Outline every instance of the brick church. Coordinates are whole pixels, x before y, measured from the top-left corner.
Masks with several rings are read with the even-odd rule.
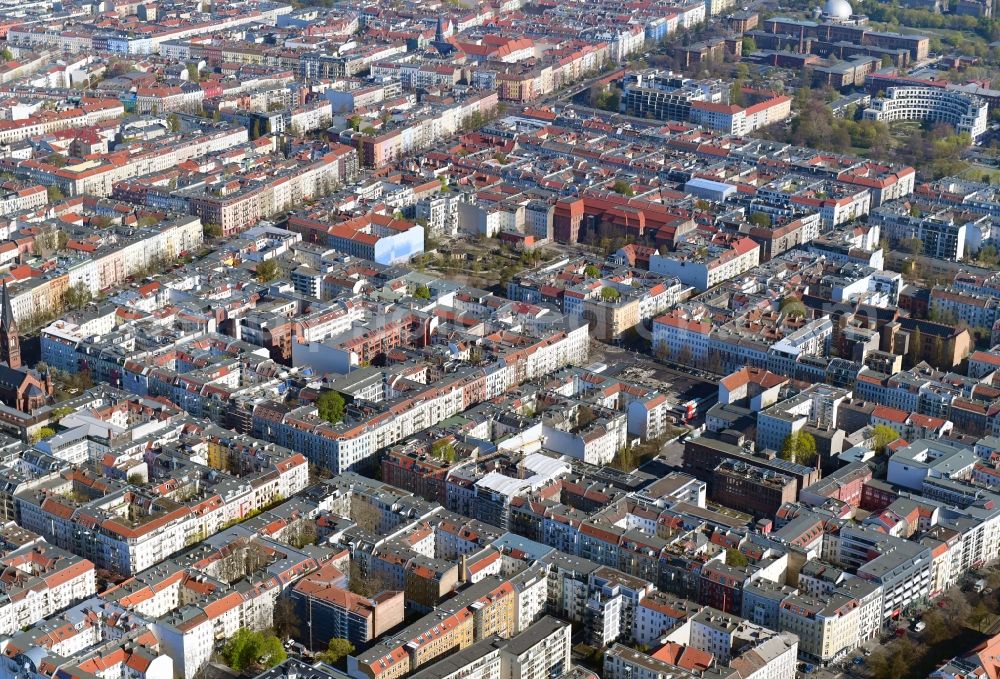
[[[20,345],[20,338],[16,321],[14,317],[6,284],[4,282],[0,296],[0,402],[19,411],[29,413],[45,405],[52,393],[52,383],[49,375],[43,376],[33,370],[22,368]]]

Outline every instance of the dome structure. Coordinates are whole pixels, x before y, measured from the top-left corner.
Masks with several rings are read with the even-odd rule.
[[[847,0],[826,0],[822,10],[822,14],[833,19],[845,20],[850,18],[853,14],[853,9]]]

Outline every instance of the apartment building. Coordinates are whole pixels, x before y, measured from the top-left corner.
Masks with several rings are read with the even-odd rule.
[[[748,106],[700,101],[692,102],[689,118],[691,122],[712,129],[735,135],[746,135],[758,129],[786,119],[791,115],[791,99],[786,96],[744,88],[742,95],[751,101],[758,100]]]
[[[328,564],[298,581],[293,587],[291,593],[300,620],[309,620],[311,642],[318,648],[326,646],[332,638],[346,639],[359,648],[365,647],[368,643],[402,623],[404,618],[403,591],[388,591],[379,593],[370,599],[346,590],[346,576],[334,564]]]
[[[11,170],[16,174],[22,175],[47,186],[58,186],[66,196],[90,195],[102,197],[110,196],[116,183],[139,176],[162,171],[176,166],[188,160],[218,152],[249,141],[246,127],[223,124],[212,124],[207,129],[183,135],[180,139],[173,137],[164,142],[147,147],[138,152],[101,154],[71,165],[57,166],[42,160],[31,159],[18,161]]]
[[[979,230],[979,224],[986,218],[981,214],[963,214],[954,210],[937,208],[921,209],[915,214],[909,209],[903,210],[900,205],[890,204],[873,211],[870,217],[870,222],[879,226],[883,235],[893,244],[898,244],[908,240],[916,239],[920,241],[923,253],[929,257],[957,261],[964,259],[967,253],[973,249],[977,240],[975,233]]]
[[[746,272],[760,263],[760,246],[748,237],[738,237],[728,238],[720,231],[712,238],[701,243],[693,239],[678,245],[677,251],[661,255],[657,253],[650,257],[650,271],[663,275],[675,277],[685,284],[690,285],[701,291],[707,290],[723,282]]]
[[[294,216],[289,219],[288,229],[301,234],[309,242],[322,244],[340,252],[386,265],[404,263],[424,250],[424,228],[416,223],[373,212],[362,216],[344,220],[332,225],[306,216]]]
[[[991,295],[981,295],[955,290],[942,286],[934,286],[930,292],[929,308],[931,317],[948,324],[964,323],[971,327],[992,328],[1000,317],[1000,299]]]
[[[547,615],[502,644],[500,653],[502,666],[508,669],[503,676],[507,679],[546,679],[566,671],[572,667],[571,653],[572,647],[570,624]]]
[[[93,563],[57,547],[42,542],[20,548],[0,558],[0,566],[4,571],[3,586],[4,600],[0,608],[0,629],[4,635],[11,635],[36,622],[93,596],[96,592],[95,568]]]
[[[849,390],[823,385],[812,385],[804,392],[776,404],[758,413],[757,448],[780,451],[787,437],[804,429],[807,425],[819,428],[835,426],[839,407],[850,395]]]
[[[77,107],[67,107],[60,110],[39,110],[23,118],[0,121],[0,143],[9,143],[26,140],[39,135],[48,134],[65,129],[94,125],[100,122],[119,118],[124,115],[124,108],[121,102],[113,99],[83,98]]]
[[[794,633],[799,639],[799,656],[820,663],[827,663],[843,656],[858,646],[861,640],[860,631],[860,606],[857,600],[837,594],[822,598],[806,595],[791,596],[781,602],[779,621],[780,629]]]
[[[586,325],[568,330],[553,332],[538,340],[504,332],[495,334],[498,349],[506,356],[506,363],[483,370],[459,371],[431,385],[407,385],[411,390],[383,403],[366,419],[341,423],[335,427],[319,419],[311,405],[292,410],[276,404],[261,404],[254,409],[253,428],[257,436],[302,451],[313,462],[337,473],[370,465],[376,452],[426,427],[441,421],[484,399],[500,395],[517,384],[573,363],[583,363],[587,354],[588,337]]]
[[[954,127],[959,134],[967,134],[974,142],[987,131],[987,121],[988,104],[978,97],[935,87],[888,87],[885,96],[873,99],[863,113],[865,119],[886,122],[902,120],[915,120],[947,123]]]
[[[356,152],[348,147],[342,146],[312,163],[302,164],[262,180],[244,182],[237,180],[222,182],[218,185],[206,188],[199,188],[184,194],[187,199],[190,213],[197,216],[205,223],[220,224],[224,236],[232,236],[249,228],[262,219],[298,206],[304,201],[321,196],[333,187],[349,178],[341,174],[345,157],[353,156]]]
[[[455,597],[439,605],[436,610],[404,629],[393,634],[368,650],[349,657],[347,665],[349,675],[356,679],[395,679],[409,674],[418,668],[449,652],[463,650],[475,643],[493,636],[508,638],[513,636],[515,628],[514,609],[514,591],[510,583],[495,577],[489,577],[459,592]]]
[[[794,501],[796,497],[796,481],[793,477],[752,466],[738,460],[725,460],[713,470],[709,487],[709,493],[712,500],[724,506],[747,512],[755,516],[764,517],[772,517],[784,503]]]
[[[368,135],[356,134],[353,139],[358,151],[360,164],[368,168],[376,168],[385,166],[404,155],[418,151],[458,131],[466,121],[474,115],[487,116],[498,106],[498,95],[495,91],[471,96],[460,102],[409,123],[405,126],[372,136]]]
[[[308,464],[303,455],[275,447],[257,459],[260,448],[244,448],[248,462],[252,459],[259,473],[256,483],[244,485],[240,492],[197,498],[183,505],[167,497],[156,499],[118,479],[101,480],[81,471],[64,471],[60,476],[18,494],[15,501],[24,526],[44,536],[57,546],[87,557],[99,567],[129,576],[150,567],[189,545],[195,536],[208,536],[220,530],[224,525],[303,489],[308,481]]]
[[[42,206],[48,203],[47,192],[44,186],[35,185],[21,188],[4,189],[0,199],[0,215],[6,215]]]

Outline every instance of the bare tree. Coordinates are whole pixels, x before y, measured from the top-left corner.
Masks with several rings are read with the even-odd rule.
[[[273,624],[275,633],[279,638],[284,639],[289,638],[298,640],[301,634],[300,626],[300,620],[293,601],[290,598],[282,597],[277,600],[273,614]]]
[[[317,539],[317,532],[315,523],[311,520],[303,518],[299,520],[294,528],[290,532],[287,543],[296,548],[300,549],[306,546],[315,544]]]
[[[357,498],[352,498],[350,513],[350,518],[361,528],[369,532],[380,532],[382,520],[382,515],[380,510],[369,503]]]
[[[352,559],[349,572],[349,583],[348,587],[350,591],[361,596],[372,597],[392,587],[387,580],[382,573],[366,572],[371,569],[364,569],[357,560]]]

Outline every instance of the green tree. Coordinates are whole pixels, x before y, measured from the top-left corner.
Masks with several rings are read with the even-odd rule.
[[[743,86],[743,82],[738,79],[732,82],[730,89],[730,94],[729,103],[733,105],[740,106],[744,106]]]
[[[597,266],[591,264],[586,266],[584,270],[584,275],[590,278],[596,278],[600,275],[600,271]]]
[[[747,221],[751,224],[763,228],[768,228],[772,226],[772,219],[769,214],[762,212],[755,212],[750,215]]]
[[[988,607],[980,600],[973,609],[969,617],[970,624],[974,626],[978,632],[982,632],[984,628],[989,625],[991,613]]]
[[[623,446],[616,454],[609,466],[613,468],[626,472],[633,472],[639,465],[639,459],[633,447]]]
[[[277,278],[279,273],[279,268],[277,263],[274,259],[270,259],[261,262],[257,265],[255,270],[258,282],[267,283]]]
[[[210,239],[218,238],[222,236],[222,226],[216,223],[209,222],[203,225],[203,234],[205,238]]]
[[[269,668],[282,662],[288,657],[279,639],[272,634],[266,634],[245,628],[241,628],[227,641],[222,650],[222,655],[227,664],[234,669],[241,672],[251,667],[258,665]]]
[[[68,289],[65,294],[64,299],[65,304],[72,309],[79,309],[85,306],[91,301],[92,297],[91,291],[81,282],[79,282]]]
[[[990,267],[995,267],[1000,261],[1000,255],[995,245],[989,244],[980,249],[976,256],[977,263],[983,266]]]
[[[413,295],[415,299],[430,300],[431,298],[431,292],[427,285],[422,284],[418,284],[416,287]]]
[[[52,427],[44,426],[34,432],[31,437],[31,442],[34,443],[48,439],[56,435],[56,431]]]
[[[48,187],[47,188],[47,196],[49,202],[56,202],[64,199],[65,197],[62,191],[58,186],[53,185]]]
[[[241,671],[251,666],[256,660],[258,656],[257,651],[259,647],[254,638],[255,632],[241,627],[226,643],[222,652],[223,657],[229,666],[236,670]]]
[[[197,65],[192,63],[187,65],[187,71],[190,81],[196,83],[200,82],[200,72]]]
[[[349,640],[341,638],[334,638],[329,641],[327,650],[317,654],[317,657],[323,662],[331,665],[335,665],[343,659],[355,652],[355,647]]]
[[[923,346],[924,342],[921,330],[917,326],[909,336],[908,357],[911,364],[918,364],[922,359],[924,348]]]
[[[300,519],[298,528],[293,535],[288,539],[290,545],[299,549],[316,544],[318,536],[317,532],[316,525],[312,520]],[[299,635],[295,633],[290,635],[294,637]]]
[[[175,112],[169,116],[168,120],[168,124],[171,132],[175,133],[180,131],[181,127],[181,122],[179,117]]]
[[[454,462],[458,456],[453,442],[449,439],[441,439],[432,443],[431,450],[432,456],[440,458],[449,462]]]
[[[750,37],[744,37],[742,40],[742,54],[747,55],[751,54],[757,51],[757,46],[754,38]]]
[[[621,94],[617,88],[606,86],[595,85],[591,88],[590,97],[590,103],[592,107],[612,112],[620,112]]]
[[[961,629],[961,622],[955,621],[958,624],[953,624],[951,620],[946,617],[942,611],[936,608],[932,608],[922,616],[922,620],[926,625],[922,633],[922,638],[925,643],[931,645],[936,645],[952,639]]]
[[[621,295],[619,291],[615,288],[610,286],[605,286],[601,288],[599,293],[600,297],[603,301],[615,301],[620,299]]]
[[[624,180],[616,180],[612,188],[613,191],[620,194],[631,198],[635,193],[630,184]]]
[[[319,416],[330,423],[336,424],[343,420],[346,403],[343,397],[339,392],[331,390],[321,393],[316,402]]]
[[[748,565],[749,561],[745,555],[740,550],[733,548],[727,548],[725,554],[725,562],[727,566],[736,567],[743,567]]]
[[[266,668],[274,667],[287,659],[287,654],[282,644],[281,640],[272,634],[263,635],[263,640],[261,645],[260,664]]]
[[[780,458],[803,465],[809,465],[815,460],[817,453],[815,438],[807,432],[799,431],[791,434],[787,436],[782,445],[780,453]]]
[[[807,313],[807,309],[799,297],[789,295],[782,300],[780,307],[781,314],[788,317],[805,317]]]
[[[883,424],[878,424],[873,429],[874,449],[879,454],[883,454],[888,445],[900,438],[898,432],[893,428]]]

